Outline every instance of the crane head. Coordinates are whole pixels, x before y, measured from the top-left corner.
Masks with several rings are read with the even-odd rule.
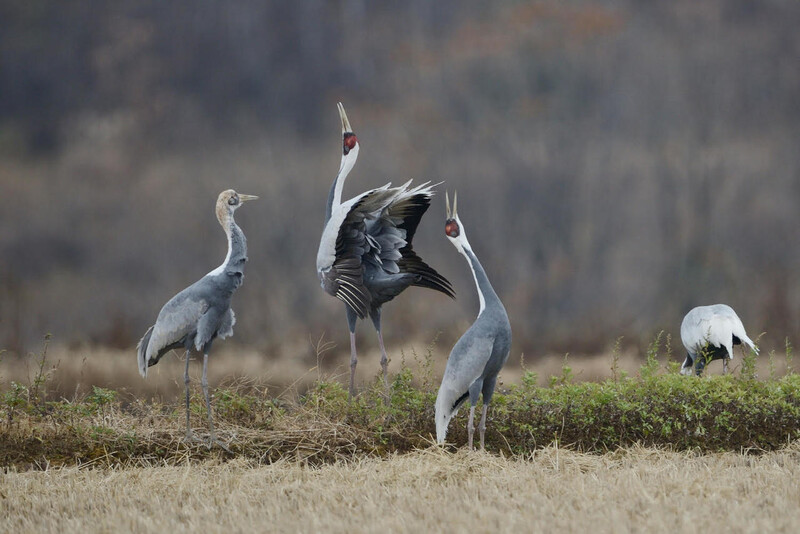
[[[454,193],[454,197],[453,210],[451,211],[448,193],[446,191],[446,220],[445,229],[446,235],[450,238],[458,238],[461,232],[460,222],[457,218],[457,192]]]
[[[448,238],[459,251],[463,253],[465,248],[470,248],[463,225],[457,213],[457,192],[454,194],[453,207],[451,212],[449,197],[446,191],[445,197],[446,199],[446,214],[445,233]]]
[[[342,154],[339,172],[335,181],[335,188],[333,191],[332,204],[338,206],[341,202],[341,194],[344,182],[347,176],[354,166],[358,157],[359,147],[359,143],[357,138],[351,127],[342,103],[337,104],[342,125]]]
[[[348,156],[352,150],[356,149],[357,150],[358,140],[350,125],[347,115],[341,102],[338,103],[338,108],[342,125],[343,147],[343,157]]]
[[[220,193],[216,205],[216,212],[218,220],[222,223],[227,217],[232,216],[233,212],[241,206],[245,202],[257,199],[260,197],[253,195],[241,194],[232,189],[228,189]]]

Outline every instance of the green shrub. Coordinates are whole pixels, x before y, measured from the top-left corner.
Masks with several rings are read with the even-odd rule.
[[[800,438],[800,374],[759,379],[745,368],[738,376],[707,375],[701,378],[680,376],[677,363],[660,364],[671,351],[669,337],[660,333],[647,349],[647,358],[636,377],[614,371],[615,377],[603,382],[576,382],[566,357],[560,375],[550,379],[550,387],[538,387],[538,375],[526,369],[519,383],[495,394],[488,418],[486,441],[488,450],[523,455],[554,442],[580,450],[600,452],[636,444],[708,451],[757,451],[774,449]],[[275,400],[267,390],[240,383],[214,390],[213,407],[221,437],[227,436],[233,453],[262,463],[288,457],[319,463],[368,455],[386,455],[431,446],[435,432],[434,418],[435,386],[429,367],[422,365],[423,377],[416,377],[404,363],[387,388],[380,378],[351,400],[342,383],[320,380],[296,400]],[[29,385],[11,382],[0,395],[0,421],[5,421],[5,432],[0,432],[0,465],[28,465],[45,459],[53,463],[115,462],[159,459],[170,462],[228,454],[220,449],[183,443],[184,421],[183,403],[147,403],[95,386],[87,396],[73,401],[46,401],[47,372],[41,356],[37,376]],[[450,447],[466,444],[467,406],[449,423],[448,442]],[[195,396],[192,407],[198,432],[202,432],[206,408],[200,396]],[[786,355],[789,362],[792,347],[786,342]]]

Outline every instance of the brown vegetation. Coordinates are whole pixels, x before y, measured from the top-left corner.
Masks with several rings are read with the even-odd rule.
[[[134,349],[117,349],[97,347],[69,347],[55,345],[48,348],[46,370],[49,376],[48,393],[51,400],[74,399],[91,392],[92,386],[111,389],[133,398],[171,401],[183,396],[183,351],[174,351],[149,370],[147,380],[139,376]],[[251,384],[257,385],[274,397],[292,397],[305,391],[317,381],[344,381],[350,372],[347,363],[327,350],[317,357],[318,342],[308,341],[270,351],[260,351],[238,346],[230,342],[218,344],[211,357],[208,372],[211,387]],[[500,373],[498,388],[503,391],[513,384],[519,384],[525,368],[536,373],[541,386],[549,384],[551,377],[561,375],[564,364],[570,365],[576,381],[600,381],[614,377],[614,371],[635,376],[645,356],[632,350],[626,350],[615,359],[612,352],[594,355],[575,355],[553,354],[535,358],[513,355]],[[420,342],[401,344],[390,348],[390,376],[396,375],[402,367],[408,367],[417,378],[427,372],[429,381],[436,385],[443,373],[449,350],[438,342],[433,345]],[[36,355],[20,358],[7,353],[0,355],[0,392],[12,382],[29,384],[37,371]],[[376,347],[360,352],[357,383],[364,387],[370,385],[380,371],[380,354]],[[756,360],[756,375],[765,378],[785,375],[788,365],[785,358],[763,355]],[[201,358],[190,366],[190,374],[195,384],[199,383],[202,362]],[[738,352],[731,368],[735,374],[739,371],[743,353]],[[721,364],[717,363],[709,366],[709,374],[721,374]],[[671,355],[668,361],[681,362],[684,357]]]
[[[340,382],[331,381],[317,368],[317,378],[304,392],[295,385],[278,394],[270,387],[251,379],[232,380],[214,389],[214,409],[218,434],[229,446],[224,450],[184,441],[183,402],[145,399],[93,384],[85,391],[76,385],[71,398],[60,397],[51,389],[56,383],[44,346],[27,381],[5,383],[0,400],[0,465],[36,468],[45,465],[125,465],[158,460],[168,464],[231,455],[268,463],[289,458],[319,463],[412,451],[430,445],[434,431],[433,410],[437,381],[430,352],[415,358],[416,372],[402,361],[387,393],[376,376],[355,399],[349,399]],[[562,363],[560,374],[548,378],[549,387],[539,387],[536,373],[527,368],[517,383],[502,385],[490,408],[487,448],[510,455],[524,455],[555,442],[581,450],[601,452],[635,444],[672,447],[678,450],[777,450],[800,437],[800,375],[793,373],[791,346],[781,358],[769,353],[768,375],[757,379],[754,353],[744,357],[734,376],[681,377],[678,362],[665,360],[660,335],[649,346],[646,361],[633,376],[620,368],[616,350],[611,359],[612,377],[597,383],[575,381],[575,373],[568,361]],[[448,443],[465,443],[465,409],[451,423]],[[193,424],[201,434],[206,422],[201,396],[195,391],[192,404]],[[778,376],[776,362],[783,358],[787,374]]]

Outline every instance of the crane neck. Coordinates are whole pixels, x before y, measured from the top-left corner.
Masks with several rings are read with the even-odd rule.
[[[341,194],[341,189],[339,192],[339,200],[340,201],[336,202],[336,194],[337,182],[339,181],[339,177],[337,176],[330,190],[329,195],[326,206],[325,222],[326,226],[332,215],[333,207],[335,201],[337,205],[340,204]]]
[[[326,213],[325,224],[327,224],[332,215],[333,209],[341,204],[344,184],[349,173],[352,169],[357,159],[360,145],[356,144],[353,149],[350,149],[349,153],[342,156],[339,170],[330,190],[326,208]]]
[[[490,309],[496,307],[504,308],[499,298],[494,290],[482,265],[477,257],[472,250],[468,243],[460,248],[460,250],[467,260],[472,270],[475,281],[480,303],[479,317],[489,305]]]
[[[228,238],[228,248],[227,265],[229,269],[233,268],[242,272],[247,258],[247,245],[245,236],[242,230],[236,223],[231,214],[229,227],[226,231]]]
[[[226,234],[228,241],[228,250],[224,261],[218,268],[208,274],[213,275],[225,273],[244,273],[244,265],[247,259],[247,247],[245,235],[241,229],[234,220],[233,213],[228,213],[225,217],[221,218],[220,222]]]

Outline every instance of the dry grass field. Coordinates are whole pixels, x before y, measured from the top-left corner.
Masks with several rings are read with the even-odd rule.
[[[796,444],[780,451],[754,456],[729,453],[703,455],[633,447],[602,455],[582,454],[551,446],[524,458],[505,458],[478,452],[447,453],[435,448],[382,459],[365,459],[312,467],[299,462],[281,461],[271,465],[255,465],[245,460],[190,462],[176,466],[151,465],[112,469],[63,468],[42,471],[6,472],[0,475],[1,531],[10,532],[496,532],[795,532],[800,531],[800,448]]]

